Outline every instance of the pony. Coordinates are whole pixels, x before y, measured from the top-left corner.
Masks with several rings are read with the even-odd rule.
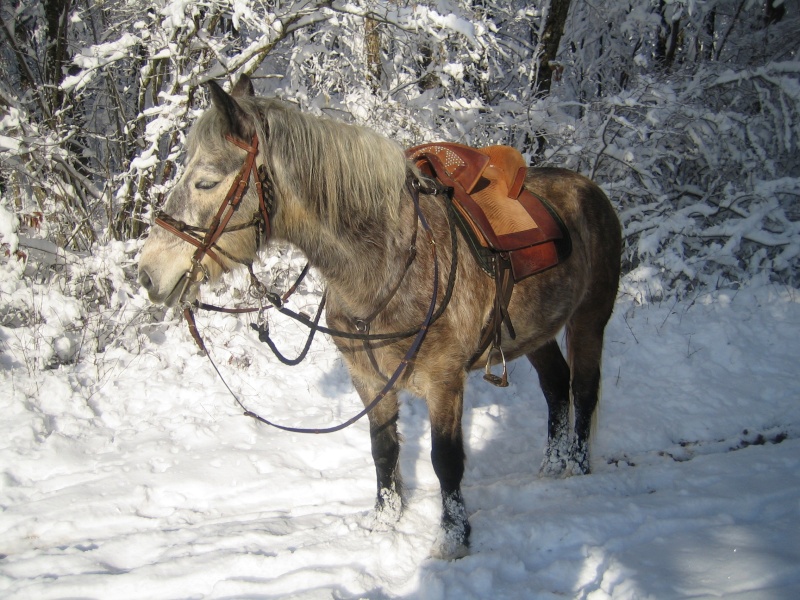
[[[463,399],[468,371],[489,360],[490,349],[476,359],[482,331],[494,308],[496,285],[466,248],[462,232],[452,227],[447,200],[423,187],[416,197],[408,183],[421,177],[397,143],[367,128],[308,114],[275,99],[255,96],[251,81],[243,76],[228,94],[215,82],[208,82],[211,103],[190,130],[184,171],[170,192],[163,210],[173,218],[205,232],[227,191],[241,179],[242,164],[252,155],[254,177],[269,183],[271,196],[266,208],[255,185],[242,186],[241,201],[227,228],[214,242],[215,255],[197,255],[193,245],[163,229],[153,227],[140,254],[139,281],[153,302],[172,306],[195,299],[202,284],[241,264],[250,264],[271,241],[286,241],[299,248],[327,283],[325,315],[329,327],[342,331],[360,332],[368,315],[371,335],[427,328],[424,341],[392,387],[386,391],[386,375],[407,358],[411,338],[372,341],[335,337],[357,392],[366,405],[383,390],[383,398],[368,414],[372,452],[377,480],[375,523],[393,525],[401,516],[404,500],[399,462],[398,393],[404,390],[426,401],[431,425],[431,461],[441,489],[442,514],[431,557],[453,559],[468,555],[471,528],[461,488],[465,458],[462,428]],[[516,336],[502,328],[502,346],[508,361],[525,355],[536,370],[548,410],[547,441],[539,476],[560,477],[590,473],[589,441],[599,392],[604,330],[614,307],[620,274],[621,226],[609,199],[595,183],[573,171],[557,168],[529,168],[524,185],[537,196],[546,198],[561,218],[571,237],[572,251],[566,261],[516,284],[507,308]],[[415,243],[423,219],[433,243]],[[248,226],[268,209],[269,228]],[[432,296],[442,314],[425,322]],[[566,340],[566,359],[556,339],[563,329]],[[452,282],[447,306],[440,292]]]

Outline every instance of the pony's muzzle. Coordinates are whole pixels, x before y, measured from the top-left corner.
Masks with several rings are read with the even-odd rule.
[[[144,269],[140,269],[138,280],[139,284],[149,293],[153,289],[154,285],[153,281],[148,272]]]
[[[147,268],[140,267],[138,281],[148,294],[150,301],[156,304],[163,304],[169,307],[176,306],[181,306],[192,301],[200,285],[208,280],[209,274],[204,264],[193,262],[193,266],[179,277],[171,288],[164,288],[163,283],[153,276]]]
[[[176,296],[174,287],[169,293],[164,293],[157,282],[148,270],[140,266],[138,278],[139,283],[147,293],[151,302],[155,304],[164,304],[169,305],[169,298]],[[185,279],[185,275],[179,279],[177,286],[181,286],[181,291],[183,291],[183,282]]]

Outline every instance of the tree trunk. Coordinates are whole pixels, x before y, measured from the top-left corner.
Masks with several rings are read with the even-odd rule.
[[[668,20],[666,14],[666,4],[665,0],[661,0],[659,7],[659,14],[661,18],[661,24],[658,34],[655,54],[656,62],[666,71],[670,70],[674,62],[676,52],[679,40],[680,30],[680,18],[672,20]]]
[[[69,58],[68,51],[67,36],[70,7],[70,0],[45,0],[44,8],[47,36],[47,45],[45,71],[45,79],[47,83],[53,86],[52,107],[54,112],[58,110],[63,99],[63,95],[59,87],[63,79],[63,69]]]
[[[537,79],[539,92],[545,95],[549,94],[556,69],[555,61],[563,33],[570,6],[570,0],[551,0],[546,17],[542,35],[539,44],[539,62]]]
[[[570,0],[550,0],[550,4],[546,15],[541,37],[538,41],[537,50],[538,65],[536,74],[537,92],[542,95],[549,95],[554,77],[559,71],[555,61],[563,34],[570,6]],[[547,143],[545,136],[540,132],[535,134],[525,133],[524,150],[530,149],[535,157],[541,156]]]
[[[786,10],[785,5],[782,3],[776,6],[776,0],[767,0],[765,7],[765,25],[768,26],[780,22],[784,17]]]
[[[705,15],[704,27],[706,38],[701,46],[702,51],[698,53],[702,56],[702,61],[709,61],[713,59],[713,52],[716,29],[716,8],[712,8],[706,16]]]
[[[371,18],[365,18],[365,42],[366,60],[367,80],[374,95],[380,90],[380,84],[382,71],[381,56],[381,45],[379,25],[378,22]]]

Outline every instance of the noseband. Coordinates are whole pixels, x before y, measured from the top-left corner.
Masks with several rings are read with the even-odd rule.
[[[271,184],[264,169],[254,167],[258,151],[258,136],[254,135],[249,145],[227,133],[226,140],[247,152],[247,157],[227,193],[209,227],[203,228],[189,225],[162,212],[158,213],[155,223],[196,248],[191,260],[191,268],[186,272],[184,285],[178,301],[179,306],[186,303],[185,297],[193,284],[198,284],[208,279],[208,272],[202,261],[206,255],[217,263],[225,273],[231,271],[218,255],[220,254],[232,261],[247,265],[251,262],[235,258],[216,245],[223,233],[232,232],[254,227],[260,230],[260,239],[266,241],[271,234],[270,215],[273,203],[273,192]],[[251,175],[254,181],[259,201],[259,209],[247,223],[228,227],[228,223],[239,207],[242,199],[248,188]]]

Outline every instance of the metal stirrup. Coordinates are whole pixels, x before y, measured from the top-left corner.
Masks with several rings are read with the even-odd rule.
[[[501,346],[497,345],[493,345],[488,354],[485,369],[484,380],[498,387],[506,387],[509,385],[508,380],[508,373],[506,360]],[[502,372],[501,377],[491,373],[491,359],[494,352],[498,352],[500,355],[502,366]]]

